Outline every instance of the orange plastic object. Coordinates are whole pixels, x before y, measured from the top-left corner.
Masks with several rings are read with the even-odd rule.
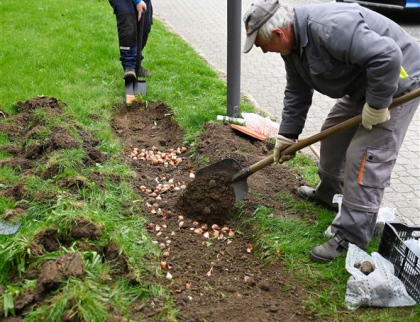
[[[266,139],[266,137],[258,133],[245,126],[238,125],[234,124],[230,124],[230,126],[234,129],[235,129],[252,137],[262,141]]]

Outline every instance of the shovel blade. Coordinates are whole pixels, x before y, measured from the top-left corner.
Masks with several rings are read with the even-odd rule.
[[[135,83],[135,93],[138,94],[145,95],[146,93],[146,81],[144,80],[137,80]]]
[[[146,93],[146,81],[142,80],[132,79],[128,79],[126,80],[125,81],[125,92],[126,102],[127,104],[131,104],[137,94],[140,94],[145,95]]]
[[[236,201],[240,201],[245,197],[248,192],[248,187],[246,177],[239,180],[232,181],[235,176],[240,173],[243,168],[238,161],[232,158],[227,158],[229,159],[224,159],[215,163],[197,170],[196,177],[205,175],[214,174],[222,174],[227,176],[231,182],[230,184],[234,191]]]

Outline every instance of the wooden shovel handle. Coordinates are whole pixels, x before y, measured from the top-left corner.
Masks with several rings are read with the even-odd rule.
[[[294,144],[282,151],[280,155],[288,155],[293,154],[300,150],[317,142],[331,135],[348,129],[361,123],[362,116],[361,114],[327,129]],[[391,109],[403,104],[411,100],[420,96],[420,88],[409,93],[395,99],[393,101],[389,107]],[[265,158],[250,166],[248,171],[249,175],[250,175],[275,162],[272,154]]]

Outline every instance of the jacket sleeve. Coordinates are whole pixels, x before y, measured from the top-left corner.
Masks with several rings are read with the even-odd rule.
[[[371,106],[380,109],[386,108],[391,104],[393,95],[398,90],[398,84],[402,63],[402,54],[401,50],[394,40],[388,37],[381,36],[369,28],[362,15],[343,15],[338,19],[332,19],[330,26],[325,32],[318,35],[320,40],[328,53],[336,59],[347,64],[352,64],[365,67],[366,73],[367,81],[366,96],[366,102]]]
[[[287,82],[284,98],[284,105],[282,113],[282,119],[279,130],[279,134],[289,138],[297,139],[304,127],[308,111],[312,103],[313,90],[301,77],[296,71],[291,62],[289,62],[287,58],[283,57],[285,63]]]
[[[136,5],[142,1],[143,0],[132,0],[135,5]]]

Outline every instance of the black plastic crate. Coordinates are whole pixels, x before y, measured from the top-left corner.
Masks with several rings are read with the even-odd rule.
[[[420,227],[410,227],[403,224],[395,223],[386,223],[384,228],[379,247],[379,253],[393,264],[395,269],[395,274],[402,282],[406,288],[409,295],[418,303],[420,303],[420,260],[404,243],[405,240],[413,238],[414,239],[419,240],[420,236]]]

